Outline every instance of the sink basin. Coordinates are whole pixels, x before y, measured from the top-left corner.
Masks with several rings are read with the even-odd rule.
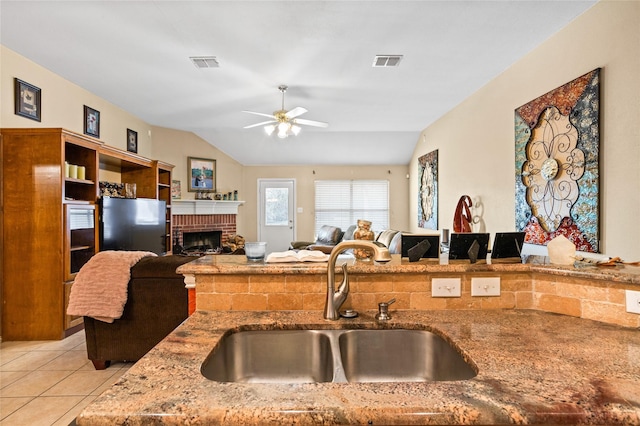
[[[329,336],[313,330],[272,330],[268,331],[244,331],[225,336],[201,366],[201,373],[208,379],[222,382],[277,383],[331,382],[333,377],[333,360]]]
[[[414,330],[350,330],[340,334],[339,341],[341,359],[346,379],[350,382],[444,381],[455,380],[465,380],[475,377],[477,373],[451,345],[441,337],[428,331]]]
[[[398,329],[394,330],[288,330],[242,331],[224,336],[202,364],[201,372],[207,379],[222,382],[269,383],[358,382],[403,382],[457,380],[470,379],[477,374],[473,367],[467,363],[457,350],[441,337],[427,331]]]

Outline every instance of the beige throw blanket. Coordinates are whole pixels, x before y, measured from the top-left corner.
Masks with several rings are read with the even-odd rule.
[[[155,253],[143,251],[104,251],[96,254],[84,265],[77,274],[71,289],[67,314],[78,316],[88,316],[104,322],[111,323],[122,316],[123,310],[127,301],[128,285],[130,278],[130,268],[144,257],[157,255]]]

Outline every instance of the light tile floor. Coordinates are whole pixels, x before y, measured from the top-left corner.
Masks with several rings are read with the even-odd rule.
[[[1,342],[0,347],[0,425],[32,426],[39,425],[68,426],[81,411],[101,393],[115,382],[133,363],[113,363],[107,370],[96,371],[87,357],[84,330],[59,341]]]

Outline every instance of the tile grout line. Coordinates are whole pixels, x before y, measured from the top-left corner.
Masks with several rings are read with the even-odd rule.
[[[83,345],[82,341],[72,347],[61,350],[57,348],[58,341],[54,342],[43,342],[36,345],[32,348],[27,347],[18,351],[23,353],[19,356],[1,365],[4,365],[13,362],[31,353],[58,350],[63,353],[61,353],[44,364],[34,369],[22,370],[16,370],[26,372],[26,374],[6,385],[7,386],[17,383],[22,379],[30,374],[40,371],[47,371],[44,367],[49,364],[62,357],[68,356],[73,351],[77,351],[79,346]],[[48,391],[59,384],[70,376],[82,370],[86,364],[84,364],[72,370],[67,370],[70,372],[47,388],[37,394],[39,395],[22,397],[29,399],[25,403],[0,418],[0,423],[33,402],[40,398],[70,397],[72,396],[49,396],[43,395]],[[89,394],[87,395],[74,395],[82,398],[76,404],[64,413],[51,422],[54,424],[73,412],[85,399],[94,395]],[[108,378],[104,381],[95,387],[94,391],[104,384]],[[46,347],[48,343],[52,343],[53,348]],[[1,399],[8,399],[14,397],[1,397]],[[116,373],[113,373],[110,378]]]

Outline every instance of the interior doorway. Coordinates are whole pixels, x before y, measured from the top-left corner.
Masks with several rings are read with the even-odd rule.
[[[289,249],[291,243],[295,238],[295,179],[258,179],[258,240],[267,242],[267,253],[285,251]]]

